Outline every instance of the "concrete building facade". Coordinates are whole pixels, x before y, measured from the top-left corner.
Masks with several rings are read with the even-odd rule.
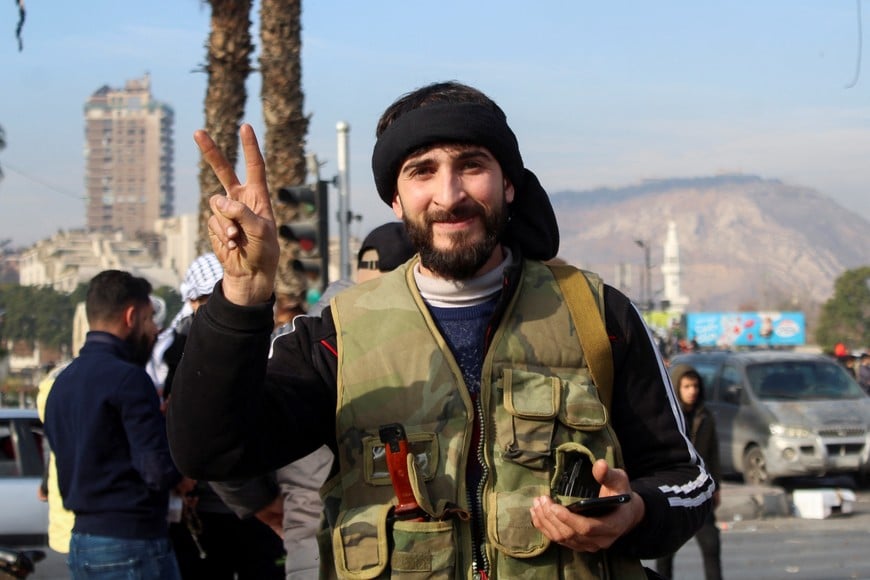
[[[154,99],[151,94],[150,77],[147,73],[141,78],[127,81],[123,89],[115,89],[105,85],[93,93],[84,106],[85,126],[85,157],[86,225],[89,230],[107,233],[121,230],[129,238],[153,232],[156,219],[172,216],[174,200],[174,162],[173,135],[174,113],[169,106]]]
[[[152,255],[140,240],[127,240],[121,231],[109,235],[81,230],[59,231],[51,238],[40,241],[21,253],[19,264],[20,284],[26,286],[47,286],[64,293],[71,293],[79,284],[86,283],[99,272],[108,269],[126,270],[149,280],[156,287],[167,285],[177,289],[180,277],[178,273],[170,269],[163,268],[159,259]]]

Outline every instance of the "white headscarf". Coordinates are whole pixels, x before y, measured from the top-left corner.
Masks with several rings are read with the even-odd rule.
[[[194,300],[200,297],[212,294],[215,285],[223,276],[223,270],[219,261],[214,253],[206,253],[196,258],[190,265],[180,286],[180,293],[183,300],[188,301]]]

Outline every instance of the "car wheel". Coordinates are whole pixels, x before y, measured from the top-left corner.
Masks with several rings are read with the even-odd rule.
[[[755,485],[766,485],[771,481],[767,469],[766,459],[763,452],[759,447],[753,446],[745,452],[743,460],[743,476],[745,483]]]

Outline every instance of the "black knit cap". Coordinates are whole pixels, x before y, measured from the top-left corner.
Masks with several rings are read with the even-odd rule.
[[[542,260],[552,259],[558,253],[559,243],[558,224],[548,196],[535,175],[524,166],[515,135],[508,125],[505,118],[487,106],[471,103],[439,103],[421,107],[403,114],[389,125],[379,137],[372,154],[372,167],[378,193],[384,202],[392,205],[399,169],[408,156],[424,147],[441,143],[467,143],[486,147],[498,161],[505,176],[514,185],[515,197],[510,206],[509,222],[502,242],[518,246],[526,257]]]

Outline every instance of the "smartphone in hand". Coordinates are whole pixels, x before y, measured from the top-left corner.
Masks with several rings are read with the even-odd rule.
[[[613,496],[597,497],[582,499],[564,506],[574,513],[587,516],[599,516],[608,513],[620,505],[628,502],[631,498],[631,494],[621,494]]]
[[[631,500],[630,494],[622,494],[604,497],[598,497],[601,487],[592,474],[592,462],[588,456],[579,452],[573,452],[566,454],[565,465],[557,493],[562,496],[579,499],[563,505],[574,513],[590,516],[597,516],[606,514],[620,505]]]

